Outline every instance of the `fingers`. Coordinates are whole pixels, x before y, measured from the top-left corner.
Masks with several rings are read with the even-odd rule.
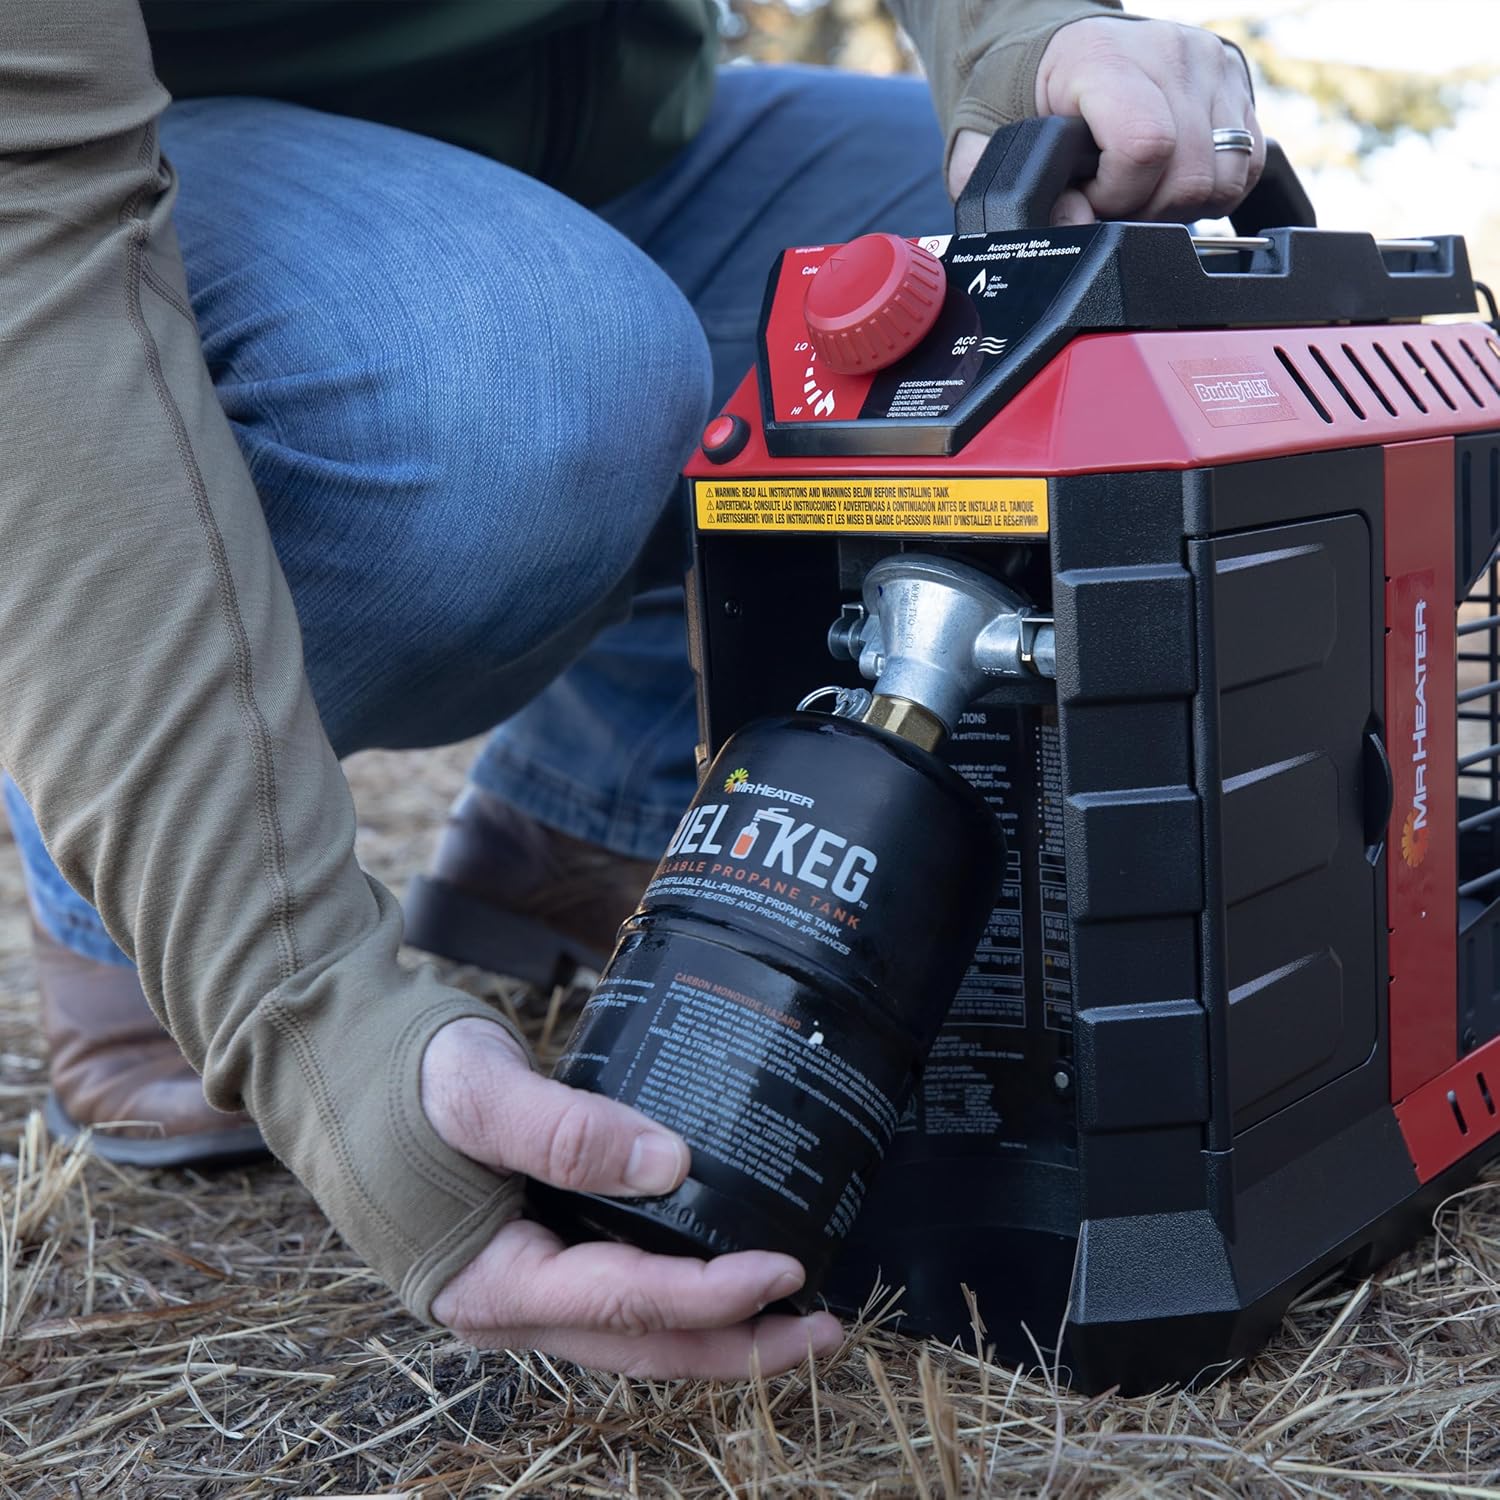
[[[1097,218],[1180,220],[1225,213],[1239,202],[1257,176],[1264,154],[1246,70],[1238,54],[1209,32],[1169,22],[1090,18],[1063,27],[1050,41],[1037,76],[1037,111],[1084,116],[1102,153],[1096,178],[1080,187],[1087,210],[1072,189],[1060,198],[1053,215],[1053,223],[1085,223]],[[1212,130],[1224,126],[1249,128],[1256,137],[1256,153],[1214,152]]]
[[[947,185],[950,197],[956,200],[971,176],[990,138],[981,132],[970,129],[961,129],[955,136],[949,158]]]
[[[1145,74],[1123,70],[1117,85],[1091,90],[1080,99],[1080,111],[1089,124],[1100,149],[1100,164],[1095,178],[1082,189],[1095,215],[1102,219],[1139,218],[1147,204],[1163,201],[1167,171],[1177,147],[1177,121],[1163,91]]]
[[[1215,150],[1213,152],[1213,184],[1208,212],[1226,213],[1241,201],[1248,190],[1252,153],[1239,150]],[[1250,128],[1243,122],[1243,117],[1230,114],[1231,102],[1218,95],[1210,118],[1216,122],[1211,128]]]
[[[1264,165],[1265,142],[1251,102],[1244,64],[1233,50],[1226,46],[1221,49],[1222,76],[1210,110],[1210,129],[1239,127],[1248,131],[1253,139],[1252,151],[1224,150],[1214,152],[1214,186],[1210,211],[1226,214],[1240,203],[1259,178]]]
[[[1087,225],[1096,222],[1097,216],[1084,192],[1076,188],[1067,188],[1058,198],[1052,212],[1052,225],[1058,227]]]
[[[501,1228],[479,1256],[445,1287],[433,1304],[434,1317],[461,1332],[501,1329],[559,1327],[633,1336],[669,1331],[721,1328],[749,1319],[801,1287],[805,1272],[793,1257],[773,1252],[746,1251],[706,1260],[652,1254],[618,1243],[594,1242],[568,1247],[540,1224],[517,1219]]]
[[[656,1125],[635,1110],[604,1097],[576,1090],[529,1072],[511,1080],[505,1091],[490,1098],[468,1154],[497,1169],[519,1172],[564,1189],[614,1195],[655,1195],[670,1192],[682,1182],[691,1163],[688,1148],[679,1136]]]
[[[501,1027],[475,1018],[452,1023],[435,1034],[422,1063],[422,1104],[435,1129],[449,1145],[495,1170],[522,1173],[564,1189],[622,1196],[664,1194],[679,1186],[690,1166],[689,1150],[681,1138],[626,1106],[599,1096],[570,1088],[532,1072],[511,1036]]]
[[[743,1378],[756,1364],[768,1375],[837,1346],[841,1333],[837,1320],[824,1313],[807,1318],[756,1317],[765,1306],[793,1293],[804,1281],[796,1260],[767,1252],[742,1252],[708,1261],[652,1255],[623,1245],[596,1243],[567,1248],[542,1226],[519,1219],[501,1229],[477,1258],[444,1288],[433,1304],[433,1316],[479,1347],[539,1348],[593,1367],[640,1375]]]
[[[1222,212],[1228,213],[1238,206],[1259,181],[1263,173],[1266,159],[1266,140],[1252,107],[1241,116],[1241,127],[1252,135],[1252,151],[1221,151],[1216,154],[1224,174],[1216,179],[1216,199],[1224,205]],[[1224,112],[1220,118],[1228,125],[1234,117],[1228,112],[1234,108],[1235,95],[1231,94],[1225,97],[1220,107]]]
[[[805,1318],[768,1316],[751,1323],[712,1332],[668,1333],[632,1340],[616,1336],[567,1332],[550,1336],[536,1347],[588,1367],[647,1378],[702,1378],[728,1380],[747,1379],[757,1372],[766,1376],[778,1374],[814,1357],[831,1353],[841,1345],[844,1331],[836,1318],[822,1311]]]
[[[1214,98],[1195,86],[1173,92],[1169,102],[1173,115],[1174,144],[1170,159],[1151,197],[1134,217],[1152,221],[1190,220],[1218,211],[1214,203],[1218,154],[1214,149],[1211,107]],[[1238,113],[1231,122],[1238,123]]]

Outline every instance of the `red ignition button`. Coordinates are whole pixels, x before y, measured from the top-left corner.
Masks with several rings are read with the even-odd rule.
[[[700,440],[702,453],[709,461],[720,464],[728,462],[743,450],[750,435],[749,425],[740,417],[728,413],[712,419],[704,429]]]
[[[804,315],[813,349],[830,369],[841,374],[866,374],[897,362],[921,342],[937,320],[947,288],[943,264],[928,251],[896,235],[881,233],[861,236],[835,251],[810,280],[804,303]]]

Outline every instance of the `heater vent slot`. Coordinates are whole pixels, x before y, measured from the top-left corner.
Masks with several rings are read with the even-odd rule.
[[[1500,1114],[1485,1074],[1493,1067],[1500,1041],[1493,1041],[1454,1063],[1443,1073],[1396,1104],[1396,1114],[1421,1179],[1425,1183],[1461,1157],[1476,1150],[1500,1134]]]
[[[1383,345],[1377,342],[1373,347],[1389,371],[1418,411],[1424,414],[1428,411],[1428,407],[1395,363]]]
[[[1412,331],[1412,336],[1398,341],[1369,330],[1349,330],[1338,344],[1313,338],[1294,356],[1285,347],[1275,347],[1278,359],[1324,422],[1346,422],[1340,403],[1357,422],[1390,418],[1399,422],[1436,413],[1494,412],[1500,417],[1500,362],[1495,342],[1472,329],[1433,328]]]
[[[1439,357],[1474,405],[1482,408],[1485,404],[1477,394],[1474,388],[1464,376],[1447,351],[1441,344],[1434,342],[1433,347],[1434,351]]]
[[[1371,374],[1354,349],[1348,344],[1342,344],[1342,350],[1348,361],[1362,378],[1388,415],[1395,417],[1397,413],[1395,406]]]
[[[1494,368],[1483,360],[1468,339],[1460,339],[1460,345],[1469,359],[1497,398],[1500,398],[1500,362],[1492,362]],[[1489,347],[1493,349],[1493,340]]]
[[[1451,412],[1457,410],[1457,404],[1440,383],[1430,367],[1423,359],[1411,342],[1404,340],[1402,346],[1412,362],[1422,374]]]
[[[1333,423],[1333,418],[1322,401],[1313,390],[1299,369],[1282,347],[1276,346],[1275,353],[1302,393],[1322,420],[1326,423]]]
[[[1308,345],[1308,352],[1337,391],[1356,418],[1361,421],[1365,421],[1365,413],[1323,354],[1316,346]]]

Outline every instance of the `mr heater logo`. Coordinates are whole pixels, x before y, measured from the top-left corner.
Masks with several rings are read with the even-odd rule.
[[[815,799],[806,795],[766,784],[750,781],[747,768],[742,767],[734,769],[725,780],[723,788],[726,793],[742,793],[756,795],[798,806],[810,808],[815,805]]]
[[[1412,800],[1404,820],[1401,839],[1401,857],[1409,867],[1415,869],[1423,863],[1429,848],[1427,765],[1428,714],[1427,709],[1427,662],[1428,640],[1426,622],[1427,600],[1419,597],[1413,607],[1413,712],[1411,736]]]

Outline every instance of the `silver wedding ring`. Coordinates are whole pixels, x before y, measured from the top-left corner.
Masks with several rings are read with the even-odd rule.
[[[1247,154],[1253,153],[1254,139],[1252,132],[1241,128],[1215,128],[1212,132],[1213,148],[1216,152],[1225,151],[1243,152]]]

